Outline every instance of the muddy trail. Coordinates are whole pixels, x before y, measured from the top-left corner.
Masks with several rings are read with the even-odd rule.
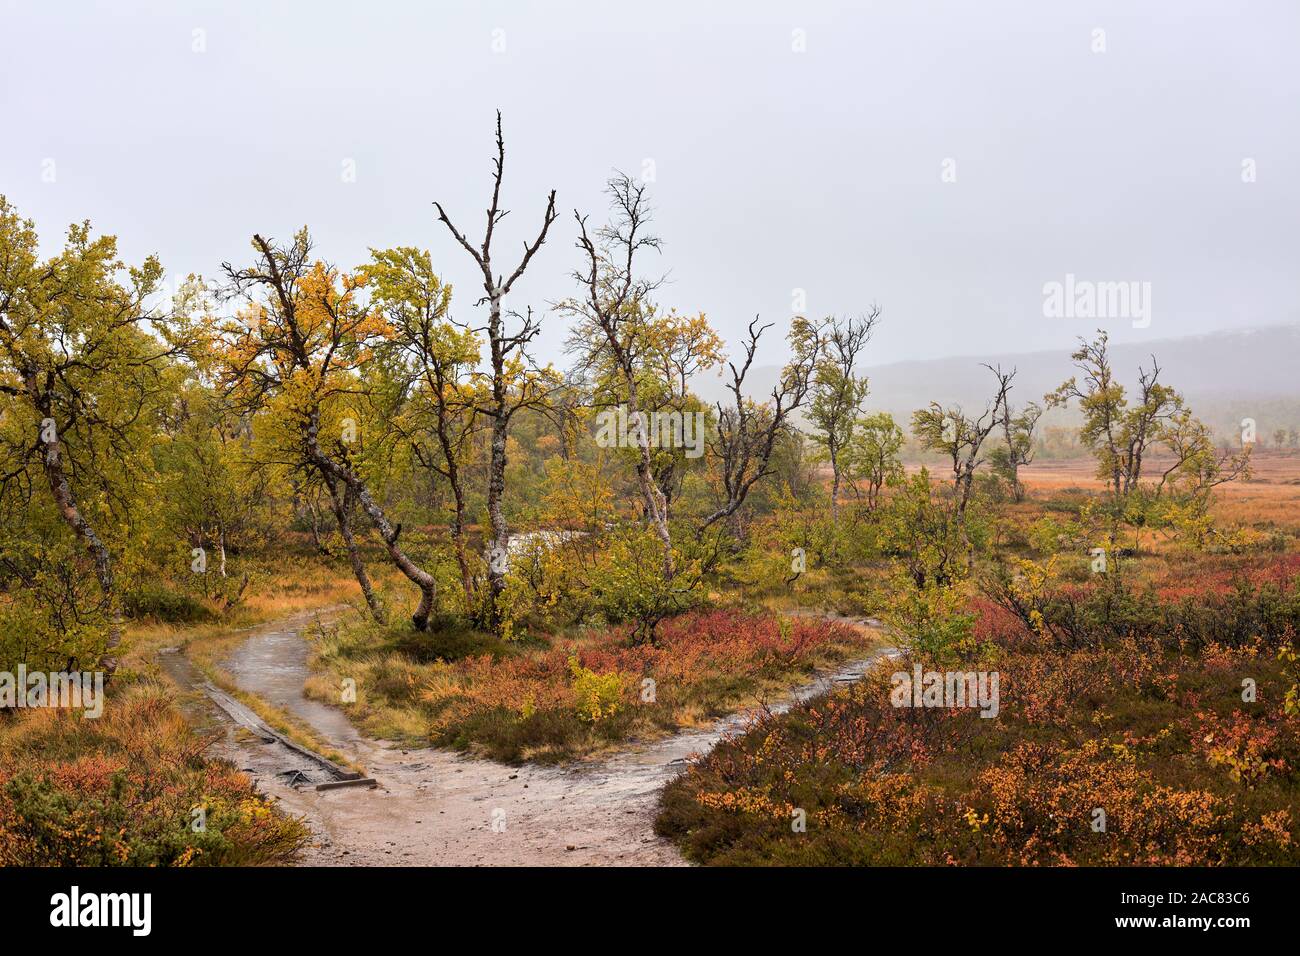
[[[612,756],[557,766],[510,766],[436,749],[407,749],[360,734],[341,710],[304,697],[310,649],[306,633],[332,614],[328,612],[301,614],[254,629],[223,665],[238,686],[308,724],[322,741],[363,768],[378,786],[316,791],[312,785],[323,778],[320,766],[276,742],[259,739],[223,710],[190,700],[191,716],[226,729],[223,741],[218,735],[217,752],[248,773],[288,811],[304,817],[316,836],[302,858],[307,865],[686,865],[674,846],[652,832],[659,790],[684,769],[690,756],[709,751],[724,735],[742,730],[754,715],[754,708],[733,714],[706,728],[688,730],[666,738],[631,745]],[[839,684],[858,680],[886,649],[817,676],[768,709],[776,713]],[[161,666],[180,686],[202,691],[203,683],[181,652],[160,655]]]

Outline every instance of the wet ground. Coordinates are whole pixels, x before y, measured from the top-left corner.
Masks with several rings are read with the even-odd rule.
[[[254,776],[260,787],[290,811],[305,817],[317,837],[303,862],[322,865],[685,865],[676,848],[652,832],[659,789],[683,770],[690,755],[706,752],[725,734],[741,730],[754,714],[739,712],[705,729],[689,730],[661,740],[633,745],[611,757],[558,767],[509,766],[434,749],[405,749],[361,735],[340,710],[302,696],[310,648],[304,633],[315,625],[316,615],[299,615],[255,630],[224,664],[241,690],[255,694],[306,722],[324,742],[363,767],[380,786],[323,791],[291,784],[293,768],[281,761],[304,758],[244,733],[229,732],[220,752]],[[817,677],[769,709],[777,713],[838,683],[856,680],[884,651]],[[162,655],[163,667],[183,686],[194,686],[194,675]]]
[[[282,789],[301,786],[309,787],[336,779],[320,763],[261,731],[262,721],[251,711],[226,695],[223,705],[217,705],[211,698],[211,693],[220,693],[207,682],[179,648],[165,648],[158,654],[158,661],[162,669],[183,692],[179,705],[190,723],[202,732],[216,735],[215,751],[255,778],[265,791],[274,791],[272,784],[283,785]]]

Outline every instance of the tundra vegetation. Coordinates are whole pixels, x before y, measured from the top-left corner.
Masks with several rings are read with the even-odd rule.
[[[245,256],[204,279],[166,284],[160,262],[123,263],[113,238],[74,224],[59,252],[41,254],[35,225],[0,198],[0,670],[102,670],[111,676],[106,717],[19,708],[0,713],[0,850],[6,863],[274,864],[291,860],[306,836],[207,750],[154,658],[169,643],[214,666],[234,627],[340,601],[354,608],[318,639],[309,692],[348,711],[368,731],[413,745],[449,745],[510,762],[567,760],[770,699],[817,668],[894,643],[903,655],[855,686],[758,722],[695,765],[666,792],[659,826],[698,861],[836,863],[1296,863],[1298,531],[1295,509],[1260,518],[1240,503],[1253,467],[1252,444],[1223,444],[1193,413],[1160,368],[1113,369],[1105,331],[1079,342],[1076,375],[1047,397],[1018,395],[1014,370],[991,367],[987,402],[974,409],[936,400],[898,422],[861,372],[886,309],[872,305],[840,315],[755,317],[730,347],[702,314],[665,303],[661,242],[645,184],[618,173],[607,184],[608,209],[562,216],[552,191],[519,246],[506,241],[506,145],[498,117],[486,220],[471,231],[450,196],[432,208],[428,237],[482,272],[482,291],[462,301],[427,248],[378,246],[351,267],[330,262],[305,227],[277,238],[257,230]],[[913,667],[1001,673],[997,718],[964,709],[891,707],[889,672]],[[566,369],[535,359],[541,315],[519,299],[518,280],[541,268],[572,275],[572,295],[548,307],[568,328]],[[1042,462],[1076,453],[1096,466],[1069,485],[1036,479]],[[753,386],[760,346],[781,344],[785,362],[765,392]],[[603,413],[629,423],[628,441],[599,440]],[[658,421],[699,422],[698,444],[675,439]],[[723,400],[708,402],[697,390],[702,376],[721,376]],[[211,805],[202,833],[189,826],[194,805]],[[1067,406],[1074,418],[1043,428],[1044,416]]]

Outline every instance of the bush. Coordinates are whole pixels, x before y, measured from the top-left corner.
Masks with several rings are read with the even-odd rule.
[[[991,664],[1002,674],[1000,715],[986,721],[972,708],[896,708],[890,702],[890,672],[909,662],[889,662],[852,687],[807,702],[721,744],[665,789],[655,830],[677,841],[691,860],[716,865],[1294,865],[1300,861],[1300,821],[1296,815],[1296,768],[1300,766],[1300,725],[1285,713],[1284,690],[1293,678],[1285,663],[1261,659],[1253,649],[1210,648],[1196,658],[1129,645],[1049,654],[1039,647],[996,646]],[[1242,704],[1239,677],[1246,666],[1259,682],[1259,703]],[[796,809],[805,813],[806,829],[795,832],[790,822]],[[1093,828],[1098,806],[1106,812],[1104,833]]]
[[[68,535],[61,534],[58,524],[38,523],[32,530],[37,544],[22,539],[22,526],[8,518],[0,522],[0,670],[13,672],[20,662],[33,670],[58,670],[74,666],[93,666],[102,653],[108,633],[107,607],[89,562]],[[33,521],[46,516],[36,512],[28,518]]]
[[[495,605],[502,621],[502,636],[508,640],[522,640],[538,633],[545,633],[584,619],[596,610],[596,601],[584,576],[584,568],[580,560],[575,560],[574,550],[562,540],[550,541],[540,536],[530,546],[511,556],[505,588]]]
[[[599,570],[593,588],[607,619],[614,624],[626,622],[633,624],[631,639],[635,642],[655,642],[657,625],[666,618],[684,612],[698,601],[700,577],[698,567],[684,567],[679,553],[677,574],[671,582],[664,580],[662,543],[649,529],[636,528],[615,535],[609,543],[608,560]]]
[[[973,614],[965,610],[965,591],[960,585],[928,583],[918,588],[909,576],[898,574],[884,613],[886,621],[900,638],[901,645],[923,660],[930,662],[954,661],[974,649],[972,634]]]
[[[1014,574],[1006,567],[983,579],[983,592],[997,605],[1020,620],[1026,637],[1035,637],[1058,649],[1095,648],[1114,645],[1133,638],[1153,639],[1169,650],[1195,650],[1215,643],[1239,648],[1259,638],[1272,647],[1289,632],[1300,630],[1300,578],[1284,585],[1272,580],[1253,580],[1242,575],[1223,588],[1187,581],[1192,593],[1174,593],[1151,585],[1138,592],[1121,574],[1092,575],[1084,585],[1063,585],[1054,559],[1041,563],[1018,560]]]
[[[107,634],[107,623],[103,614],[75,613],[70,605],[50,605],[28,591],[21,591],[10,600],[7,596],[0,598],[0,670],[13,673],[21,663],[31,670],[60,670],[70,667],[93,666],[102,652]]]
[[[592,723],[614,715],[622,706],[625,689],[625,678],[617,672],[602,674],[581,666],[576,655],[569,658],[569,667],[572,674],[576,711],[581,720]]]
[[[792,676],[860,651],[872,638],[853,629],[827,621],[798,619],[785,622],[773,615],[714,611],[690,613],[660,622],[656,644],[631,641],[632,626],[590,628],[532,649],[500,641],[471,653],[430,661],[425,648],[399,644],[383,631],[370,626],[348,628],[322,641],[320,659],[336,677],[351,677],[357,681],[358,701],[350,712],[371,733],[416,744],[430,742],[472,750],[501,761],[553,761],[596,750],[633,735],[670,730],[687,721],[724,713],[778,682],[787,684]],[[334,680],[320,680],[312,693],[334,692]],[[652,695],[634,694],[647,678],[655,683]]]
[[[204,758],[205,744],[187,726],[171,701],[153,688],[139,687],[113,695],[99,720],[54,710],[28,711],[11,722],[0,739],[0,866],[120,866],[274,865],[292,862],[310,834],[300,821],[283,817],[255,790],[250,780],[226,763]]]
[[[151,619],[164,623],[202,623],[216,620],[216,614],[194,596],[171,589],[162,584],[146,582],[126,594],[124,600],[124,609],[129,616],[136,619]]]

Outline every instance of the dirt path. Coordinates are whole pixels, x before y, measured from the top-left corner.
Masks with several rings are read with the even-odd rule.
[[[634,745],[612,757],[560,767],[511,767],[435,749],[407,750],[361,735],[340,710],[303,697],[310,648],[302,633],[317,619],[308,613],[256,629],[225,664],[238,686],[303,719],[326,742],[364,767],[380,783],[377,789],[348,789],[323,792],[291,786],[283,774],[282,754],[229,733],[222,754],[252,775],[264,791],[278,798],[287,810],[305,816],[318,838],[305,854],[304,863],[320,865],[686,865],[675,847],[652,832],[659,789],[683,769],[689,756],[709,750],[724,734],[741,729],[752,714],[743,712],[724,719],[707,729],[687,731],[658,741]],[[843,666],[797,689],[775,712],[841,683],[858,679],[883,651]]]

